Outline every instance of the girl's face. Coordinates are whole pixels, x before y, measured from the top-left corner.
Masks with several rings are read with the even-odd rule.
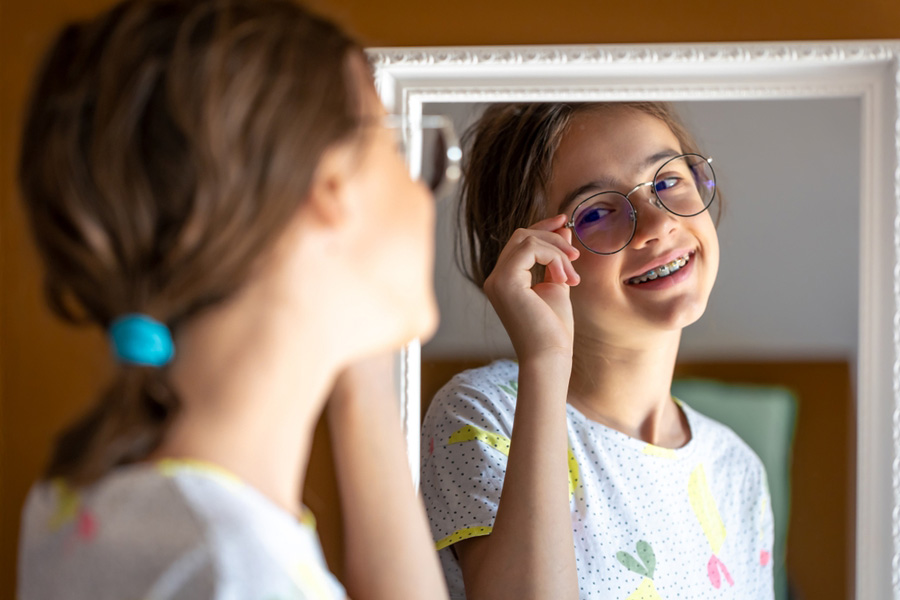
[[[434,226],[435,212],[434,200],[425,185],[411,179],[405,161],[397,150],[396,133],[383,125],[384,108],[368,82],[366,120],[372,126],[366,131],[362,149],[354,168],[351,194],[360,201],[355,203],[353,220],[356,258],[354,279],[361,287],[358,310],[365,306],[373,318],[367,327],[382,331],[377,335],[397,336],[390,343],[405,343],[417,337],[429,337],[437,327],[437,305],[433,289]]]
[[[624,343],[657,331],[678,331],[697,320],[704,312],[718,269],[719,252],[716,231],[709,212],[685,219],[651,205],[646,187],[629,196],[637,212],[636,232],[630,244],[616,255],[595,255],[574,240],[582,255],[573,263],[582,283],[571,289],[577,335],[596,336],[609,343]],[[638,184],[652,180],[658,168],[669,158],[682,152],[679,142],[667,125],[655,117],[628,107],[605,107],[580,113],[573,118],[554,156],[551,180],[547,190],[550,215],[564,212],[569,216],[580,201],[597,192],[612,190],[626,194]],[[689,257],[686,265],[672,275],[644,283],[637,283],[634,278],[681,257]],[[583,188],[584,192],[572,197],[573,192]]]

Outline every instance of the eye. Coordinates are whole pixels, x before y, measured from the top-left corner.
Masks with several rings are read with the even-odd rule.
[[[593,206],[584,210],[580,216],[578,222],[579,226],[590,225],[598,222],[610,216],[614,211],[613,209],[601,207],[602,206]]]
[[[655,184],[655,188],[657,192],[667,192],[677,188],[683,184],[684,180],[681,176],[672,174],[658,177]]]

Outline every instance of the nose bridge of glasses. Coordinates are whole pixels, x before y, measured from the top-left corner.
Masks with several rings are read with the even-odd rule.
[[[665,208],[660,201],[657,195],[653,181],[648,181],[637,185],[624,196],[628,199],[631,200],[632,195],[644,188],[649,187],[647,195],[647,201],[653,206],[663,211]]]

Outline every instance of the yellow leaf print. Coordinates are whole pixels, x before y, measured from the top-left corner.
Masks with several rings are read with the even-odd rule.
[[[57,531],[64,526],[75,519],[78,514],[81,503],[81,499],[79,493],[73,489],[62,479],[59,478],[52,480],[51,485],[56,495],[57,501],[57,506],[55,511],[49,522],[49,527],[50,531]]]
[[[462,443],[472,441],[478,441],[497,450],[508,457],[510,448],[510,439],[499,434],[490,432],[476,426],[469,424],[454,432],[448,439],[448,444]]]
[[[574,496],[574,493],[578,486],[580,481],[580,476],[579,465],[570,446],[568,449],[569,484],[570,499]]]
[[[715,501],[709,488],[704,468],[702,463],[697,465],[692,472],[689,479],[688,490],[690,503],[714,554],[718,554],[725,539],[726,535],[725,527],[718,510]]]
[[[489,535],[493,528],[489,526],[475,526],[459,530],[446,537],[439,540],[435,543],[435,549],[438,550],[448,547],[460,541],[474,537]]]
[[[625,600],[662,600],[656,589],[652,579],[644,578],[640,586],[630,595]]]
[[[473,441],[477,441],[495,449],[508,457],[511,443],[510,438],[499,434],[488,431],[471,424],[467,424],[452,434],[448,440],[448,444],[463,443]],[[580,472],[578,463],[570,446],[567,454],[568,470],[568,477],[570,498],[574,496],[574,492],[577,488],[580,480]]]

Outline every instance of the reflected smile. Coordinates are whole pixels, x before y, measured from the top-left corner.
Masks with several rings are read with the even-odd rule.
[[[627,281],[628,284],[634,285],[662,278],[668,277],[682,268],[690,261],[695,252],[690,252],[672,261],[650,270],[643,274],[632,278]]]

